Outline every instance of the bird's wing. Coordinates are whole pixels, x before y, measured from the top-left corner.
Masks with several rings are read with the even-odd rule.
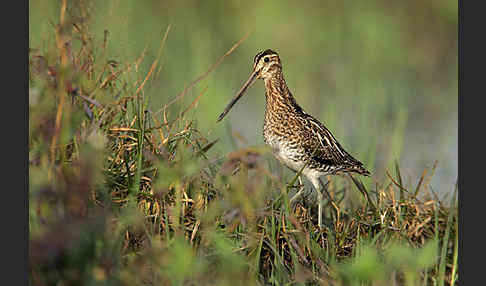
[[[311,155],[313,159],[326,165],[342,167],[345,166],[362,165],[362,163],[357,160],[344,150],[340,144],[326,127],[310,115],[306,115],[305,121],[306,131],[307,135],[304,143],[304,147],[307,153]]]

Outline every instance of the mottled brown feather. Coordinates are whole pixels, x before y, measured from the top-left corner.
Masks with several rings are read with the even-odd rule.
[[[267,76],[261,75],[265,81],[265,93],[266,97],[265,116],[263,130],[264,141],[268,144],[282,146],[286,148],[289,159],[298,162],[308,162],[308,167],[315,170],[323,173],[354,172],[364,175],[371,174],[364,168],[362,163],[349,154],[340,144],[328,129],[316,119],[304,111],[298,104],[288,88],[282,73],[280,59],[268,68]],[[255,58],[257,64],[259,59],[268,54],[276,54],[274,51],[268,50],[258,54]],[[280,144],[275,144],[276,140]]]

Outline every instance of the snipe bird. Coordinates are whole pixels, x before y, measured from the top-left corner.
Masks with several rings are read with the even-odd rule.
[[[273,153],[280,162],[296,172],[302,169],[302,173],[312,184],[317,191],[318,207],[318,227],[322,228],[322,187],[319,180],[322,175],[354,172],[366,176],[370,175],[361,162],[356,159],[343,149],[340,144],[326,127],[316,119],[304,111],[298,104],[287,86],[282,73],[282,64],[278,54],[272,50],[268,49],[257,54],[254,58],[253,70],[249,78],[218,118],[218,122],[223,119],[233,106],[243,95],[247,89],[257,79],[264,79],[266,102],[263,129],[264,142],[272,147]],[[291,200],[295,199],[301,193],[299,191]]]

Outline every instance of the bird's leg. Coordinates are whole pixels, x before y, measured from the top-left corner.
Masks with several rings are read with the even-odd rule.
[[[311,181],[313,185],[316,190],[317,194],[318,206],[318,223],[319,229],[322,229],[322,194],[321,189],[322,189],[318,178],[313,178]]]
[[[333,196],[328,192],[328,188],[329,182],[328,180],[325,185],[323,185],[319,178],[319,182],[322,187],[322,185],[324,186],[323,189],[328,197],[331,205],[333,206],[336,211],[336,216],[339,221],[340,211],[340,210],[338,206],[335,202]]]
[[[290,203],[291,203],[301,195],[303,190],[304,190],[304,187],[301,176],[299,176],[298,179],[300,188],[298,192],[290,199]]]
[[[322,229],[322,193],[320,189],[320,185],[319,188],[315,189],[317,190],[318,208],[318,223],[319,229]]]

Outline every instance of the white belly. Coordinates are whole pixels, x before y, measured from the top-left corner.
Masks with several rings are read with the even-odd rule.
[[[289,168],[298,173],[304,166],[306,162],[299,160],[295,160],[296,157],[300,157],[295,150],[296,149],[291,148],[286,144],[282,142],[276,138],[266,138],[269,139],[266,143],[272,147],[273,153],[278,160]],[[316,170],[305,167],[301,173],[309,179],[309,180],[313,181],[324,174]]]
[[[276,138],[268,138],[271,140],[267,140],[267,144],[271,146],[274,155],[280,162],[288,167],[293,170],[297,172],[304,166],[305,162],[302,162],[294,159],[299,155],[295,151],[295,150],[291,148],[286,144],[282,142]]]

